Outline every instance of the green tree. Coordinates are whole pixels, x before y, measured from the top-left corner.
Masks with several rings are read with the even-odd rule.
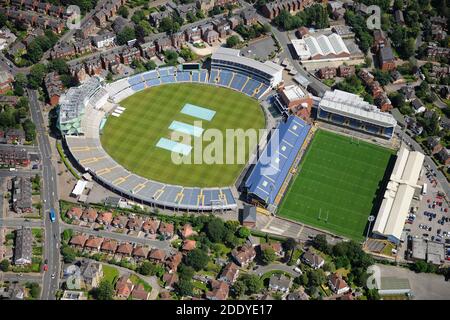
[[[226,41],[226,43],[227,47],[232,48],[236,47],[240,42],[240,40],[238,36],[237,35],[233,35],[229,37],[228,37]]]
[[[193,293],[193,285],[191,281],[186,279],[180,279],[178,283],[176,284],[176,288],[178,292],[181,296],[191,296]]]
[[[314,248],[327,254],[330,254],[330,247],[327,241],[326,236],[325,234],[319,234],[317,235],[316,235],[313,241],[313,244]]]
[[[35,65],[31,67],[30,72],[28,76],[28,83],[31,89],[36,89],[40,87],[41,87],[42,83],[47,71],[46,66],[42,64],[35,64]]]
[[[25,132],[25,137],[27,141],[34,141],[34,140],[36,136],[36,127],[34,123],[29,119],[26,119],[22,124],[22,126]]]
[[[275,261],[276,259],[276,255],[274,250],[272,247],[268,247],[261,251],[261,259],[264,264],[269,264]]]
[[[72,238],[73,234],[73,230],[71,229],[65,229],[62,234],[62,240],[65,242],[67,242]]]
[[[368,300],[380,300],[381,298],[379,294],[377,289],[370,289],[366,290],[366,296]]]
[[[250,295],[251,294],[260,293],[263,287],[263,283],[259,276],[251,274],[243,274],[241,277],[241,281],[242,281],[246,288],[246,294]]]
[[[156,69],[157,66],[156,63],[152,60],[149,61],[144,64],[144,65],[147,71],[148,70],[152,70]]]
[[[40,296],[40,287],[38,283],[34,282],[29,282],[25,284],[27,285],[25,286],[29,289],[29,293],[32,298],[34,299],[38,299]]]
[[[249,229],[245,227],[241,227],[240,229],[239,227],[238,234],[240,238],[248,238],[251,234],[251,233]]]
[[[128,18],[129,14],[129,11],[127,7],[126,6],[122,6],[118,9],[117,13],[124,18]]]
[[[244,294],[247,290],[247,288],[244,282],[242,281],[236,281],[232,287],[232,291],[234,294],[236,298],[238,298]]]
[[[192,267],[197,271],[198,271],[205,268],[208,263],[209,259],[209,258],[206,252],[200,249],[194,249],[187,254],[185,259],[187,265]]]
[[[4,272],[7,272],[8,271],[10,266],[10,262],[6,259],[3,259],[0,263],[0,270]]]
[[[27,85],[27,81],[26,77],[23,73],[19,73],[15,75],[15,80],[13,85],[14,87],[14,94],[18,96],[23,96],[24,94],[24,89]]]
[[[113,300],[114,293],[114,289],[112,284],[108,281],[106,280],[102,280],[99,285],[95,290],[95,294],[94,294],[97,300]]]
[[[180,279],[184,279],[189,280],[195,275],[195,271],[193,267],[184,264],[180,264],[180,265],[178,268],[178,272]]]
[[[40,61],[43,55],[43,51],[41,47],[37,42],[33,41],[28,47],[27,50],[27,56],[29,60],[33,63],[36,63]]]
[[[123,45],[127,43],[127,42],[136,38],[135,32],[134,29],[128,26],[127,25],[117,36],[117,42],[119,45]]]
[[[50,61],[47,67],[49,71],[54,71],[61,75],[70,73],[69,72],[69,69],[67,63],[62,59],[55,59],[51,61]]]
[[[222,219],[218,218],[213,218],[207,223],[206,230],[206,234],[211,241],[214,242],[222,242],[227,234],[227,230]]]
[[[153,264],[149,261],[144,261],[138,268],[138,272],[143,275],[147,275],[145,276],[151,275],[154,268]]]
[[[76,253],[74,249],[69,246],[66,245],[62,247],[61,253],[63,257],[63,261],[66,263],[71,263],[75,261],[76,257]]]
[[[324,272],[322,269],[318,269],[316,270],[309,270],[308,273],[308,280],[309,278],[308,285],[311,286],[319,286],[325,282],[326,281],[326,277]]]

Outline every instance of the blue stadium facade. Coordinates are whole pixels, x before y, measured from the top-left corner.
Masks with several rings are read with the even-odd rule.
[[[244,186],[246,190],[249,201],[259,203],[266,206],[274,203],[275,199],[281,188],[307,136],[311,126],[296,116],[291,116],[284,122],[280,123],[278,127],[273,133],[269,141],[247,179]]]

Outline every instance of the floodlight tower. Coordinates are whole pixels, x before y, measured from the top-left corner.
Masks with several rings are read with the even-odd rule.
[[[366,236],[366,242],[367,242],[369,234],[371,227],[372,222],[375,220],[375,216],[371,215],[368,217],[369,225]]]

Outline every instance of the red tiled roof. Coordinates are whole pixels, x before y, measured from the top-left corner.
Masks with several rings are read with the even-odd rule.
[[[118,246],[116,253],[127,255],[131,255],[133,248],[131,244],[129,243],[123,243]]]
[[[330,277],[330,281],[336,289],[337,290],[343,289],[349,286],[347,284],[342,278],[342,277],[335,273],[333,273]]]
[[[188,238],[190,236],[194,234],[194,232],[192,226],[189,224],[185,224],[181,229],[181,236],[184,238]]]
[[[190,251],[194,249],[195,249],[196,245],[196,241],[194,240],[184,240],[183,243],[182,250],[186,251]]]
[[[112,253],[116,252],[117,248],[117,241],[112,239],[105,239],[102,244],[101,249],[103,251],[114,252]]]
[[[97,211],[95,209],[91,208],[85,210],[82,215],[82,219],[86,219],[93,220],[94,220],[94,222],[97,217]]]
[[[159,233],[163,233],[172,234],[174,233],[174,225],[169,223],[161,222],[159,228]]]
[[[77,217],[79,219],[82,215],[83,213],[81,208],[79,207],[71,207],[67,212],[67,216],[73,218],[73,217]]]
[[[163,280],[166,286],[172,286],[176,283],[178,282],[178,275],[175,273],[170,273],[172,274],[167,273],[163,275]]]
[[[141,246],[139,246],[134,248],[132,254],[133,256],[146,258],[148,254],[149,250],[147,247]]]
[[[83,235],[76,235],[72,237],[69,243],[72,245],[84,246],[87,240],[87,236]]]
[[[100,248],[101,245],[104,239],[101,237],[91,237],[86,241],[85,246],[85,247],[90,248],[96,248],[96,249]]]
[[[151,219],[147,220],[143,223],[142,228],[144,231],[148,231],[152,233],[156,233],[158,229],[159,223],[159,221],[157,220],[156,220]]]
[[[101,214],[100,212],[97,218],[97,221],[106,224],[110,224],[112,222],[113,216],[111,212],[102,212]]]
[[[213,290],[208,292],[207,291],[206,296],[211,299],[221,300],[225,300],[228,298],[229,290],[229,285],[222,281],[213,280],[211,283],[212,289]]]
[[[149,254],[149,258],[152,259],[160,261],[164,261],[166,254],[164,250],[158,249],[152,249]]]
[[[131,295],[133,299],[138,300],[148,300],[150,293],[146,291],[145,290],[143,285],[142,284],[138,284],[133,290]]]

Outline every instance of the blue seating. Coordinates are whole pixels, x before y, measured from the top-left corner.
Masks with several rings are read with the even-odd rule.
[[[245,83],[247,79],[247,77],[243,75],[239,74],[236,73],[230,85],[230,87],[236,90],[241,91],[243,86]]]
[[[176,77],[178,82],[186,82],[190,81],[190,72],[184,71],[179,71],[178,73],[177,71],[177,75]]]
[[[319,118],[326,119],[328,119],[329,113],[327,111],[321,110],[319,112]]]
[[[143,81],[141,77],[141,75],[136,75],[138,76],[134,76],[128,79],[128,81],[130,85],[134,85],[139,83]]]
[[[131,87],[135,92],[136,90],[136,92],[144,89],[145,88],[145,84],[142,82],[137,84],[136,84]]]
[[[217,70],[213,69],[212,69],[210,73],[209,82],[211,83],[215,83],[215,81],[219,73]]]
[[[196,71],[193,71],[192,74],[192,82],[199,82],[200,78],[200,73]]]
[[[154,79],[153,79],[146,81],[146,85],[152,87],[150,86],[155,86],[161,84],[160,79],[158,78]]]
[[[152,79],[158,78],[158,75],[156,71],[151,71],[147,72],[142,74],[142,75],[145,81]]]
[[[259,87],[261,83],[253,79],[250,79],[245,86],[242,91],[244,93],[250,96],[253,96],[255,89]]]
[[[387,137],[391,137],[393,133],[393,128],[391,127],[389,128],[385,128],[383,134]]]
[[[332,117],[333,122],[335,122],[339,124],[343,124],[344,122],[344,117],[340,115],[336,114],[333,114]]]
[[[374,134],[378,134],[379,132],[379,127],[368,124],[364,125],[366,126],[366,131],[367,131]]]
[[[228,205],[233,204],[235,204],[235,201],[231,191],[228,187],[227,189],[222,189],[222,191],[225,196],[226,201]]]
[[[208,72],[205,70],[201,70],[200,75],[200,81],[202,82],[206,82]]]
[[[361,125],[360,121],[354,120],[355,119],[350,119],[350,124],[349,122],[350,127],[357,129],[358,129],[362,126]]]
[[[174,75],[169,75],[161,77],[161,83],[175,83],[176,81],[176,79]]]
[[[268,86],[265,84],[263,84],[256,96],[257,99],[260,99],[264,93],[268,90],[269,86]]]
[[[167,68],[163,68],[158,70],[159,72],[160,77],[161,77],[169,75],[169,70]]]
[[[223,70],[223,71],[220,72],[219,79],[220,77],[218,84],[222,86],[229,86],[230,83],[233,76],[233,74],[232,72]]]

